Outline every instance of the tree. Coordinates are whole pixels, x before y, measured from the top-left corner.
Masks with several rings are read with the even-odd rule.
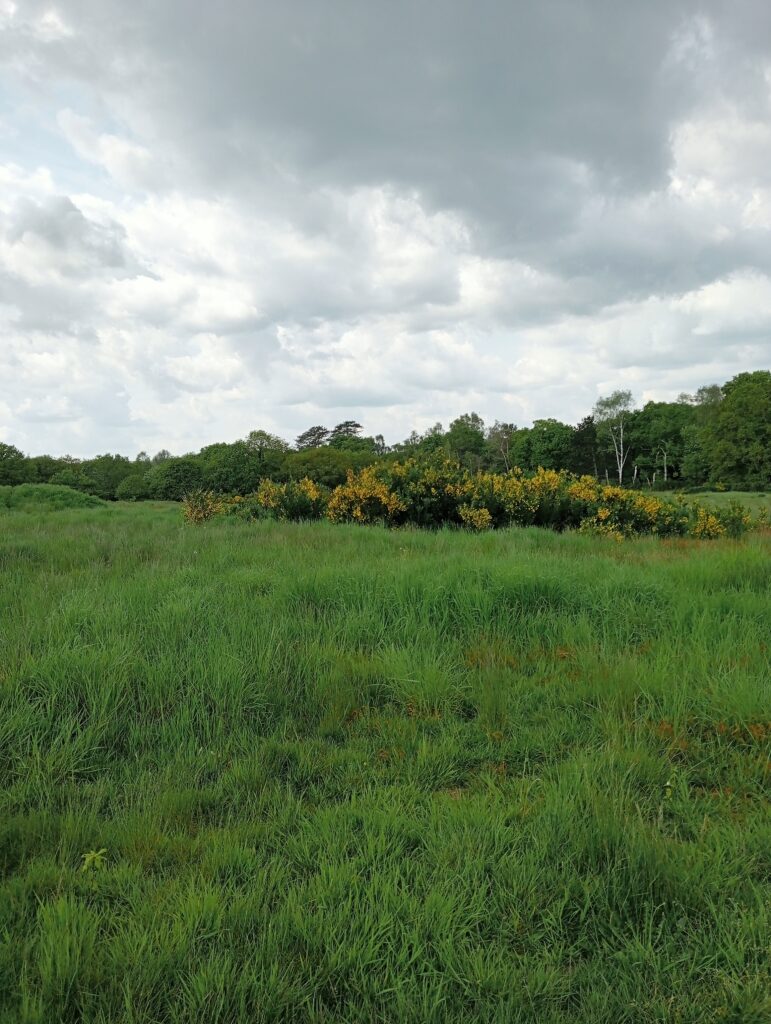
[[[138,472],[135,472],[130,475],[123,478],[116,488],[116,499],[123,501],[133,501],[144,500],[150,497],[150,490],[146,475]]]
[[[233,443],[218,443],[203,448],[195,460],[200,464],[203,476],[202,483],[206,488],[222,493],[237,494],[247,494],[256,490],[262,478],[273,475],[279,471],[283,465],[284,453],[281,449],[260,449],[250,446],[247,441],[237,441]]]
[[[490,453],[490,458],[493,468],[503,468],[507,473],[512,467],[510,453],[512,436],[516,430],[516,424],[500,422],[496,419],[493,425],[488,428],[486,438]]]
[[[342,439],[357,437],[361,432],[363,428],[361,424],[353,420],[347,420],[335,426],[332,431],[328,442],[333,446]]]
[[[188,493],[202,486],[203,476],[201,464],[193,456],[166,459],[153,466],[147,476],[148,485],[152,497],[162,500],[179,501]]]
[[[590,415],[585,417],[577,424],[572,433],[570,461],[567,468],[578,475],[598,475],[597,464],[597,431],[594,417]]]
[[[444,438],[445,446],[451,456],[470,468],[476,469],[480,467],[485,447],[484,421],[477,413],[471,412],[460,416],[451,423],[448,431]]]
[[[0,485],[11,485],[20,483],[24,481],[25,459],[24,455],[19,449],[12,445],[0,443]]]
[[[692,406],[686,403],[651,402],[631,415],[628,427],[628,436],[636,453],[636,460],[642,474],[646,474],[652,484],[657,476],[666,484],[670,479],[681,476],[684,451],[683,430],[693,422],[695,413]]]
[[[531,452],[531,438],[532,432],[530,428],[523,427],[515,429],[512,433],[510,441],[510,458],[512,467],[527,470],[534,468]]]
[[[87,491],[105,500],[114,500],[116,496],[116,490],[121,481],[127,476],[135,472],[134,466],[127,457],[119,455],[106,454],[97,456],[93,459],[85,460],[82,465],[82,471],[92,482]]]
[[[251,431],[248,435],[245,442],[248,447],[259,454],[261,461],[264,461],[264,456],[266,452],[276,452],[282,454],[288,452],[290,447],[288,443],[278,436],[260,429]]]
[[[600,438],[604,438],[607,443],[611,446],[614,453],[619,485],[623,484],[623,471],[629,455],[629,449],[625,435],[625,429],[633,408],[633,398],[630,390],[616,390],[611,395],[599,399],[594,408],[594,415]]]
[[[297,437],[295,443],[295,447],[299,451],[318,448],[326,444],[330,435],[330,431],[324,426],[317,425],[309,428]]]
[[[531,432],[531,460],[535,467],[541,467],[547,469],[558,470],[567,468],[570,461],[572,452],[573,428],[552,418],[535,420]]]
[[[173,457],[169,451],[165,449],[162,449],[153,456],[151,461],[153,465],[156,465],[169,460]]]
[[[362,457],[351,452],[324,446],[316,448],[309,448],[289,454],[285,459],[284,470],[290,479],[301,479],[306,476],[315,482],[331,487],[344,483],[349,469],[356,469],[372,461],[371,456]]]
[[[766,488],[771,484],[771,371],[761,370],[739,374],[723,386],[723,398],[706,428],[707,454],[714,479],[730,484],[735,487]]]
[[[94,486],[94,481],[84,473],[82,467],[74,464],[70,464],[61,469],[51,476],[48,482],[53,485],[62,486],[67,486],[85,493],[91,493]]]

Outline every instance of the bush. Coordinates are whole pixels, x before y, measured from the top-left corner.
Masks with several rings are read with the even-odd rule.
[[[145,474],[133,474],[124,478],[118,485],[115,492],[117,500],[132,501],[144,500],[150,497],[150,490]]]
[[[529,476],[517,469],[501,474],[486,472],[472,473],[447,457],[435,455],[425,459],[408,459],[402,462],[381,461],[357,471],[349,470],[345,482],[328,494],[310,479],[282,484],[265,479],[253,495],[222,499],[218,511],[244,518],[313,519],[325,513],[332,523],[378,523],[432,527],[454,524],[476,530],[515,525],[537,525],[559,530],[570,528],[621,538],[634,535],[687,536],[704,539],[722,536],[739,536],[751,525],[749,514],[736,502],[721,510],[708,509],[679,497],[672,501],[644,492],[600,483],[593,478],[541,468]]]
[[[256,492],[245,496],[235,496],[223,499],[225,514],[245,519],[259,519],[268,518],[297,521],[321,518],[327,508],[328,491],[309,479],[305,478],[299,481],[292,481],[282,484],[266,479],[261,482]]]
[[[0,504],[10,509],[32,510],[37,509],[60,510],[77,508],[105,506],[105,502],[94,496],[83,493],[70,487],[48,484],[23,484],[16,486],[8,486],[0,488]]]

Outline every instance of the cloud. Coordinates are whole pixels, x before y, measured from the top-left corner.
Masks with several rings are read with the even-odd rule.
[[[12,156],[0,171],[0,432],[26,448],[188,448],[262,427],[292,436],[310,422],[356,417],[391,440],[474,407],[491,418],[522,420],[547,414],[577,421],[600,391],[628,385],[641,396],[666,397],[765,363],[771,358],[771,16],[764,0],[739,0],[729,8],[715,0],[657,0],[637,6],[552,0],[477,8],[458,0],[386,4],[229,1],[191,13],[182,1],[0,0],[0,80],[11,100],[0,113]],[[49,401],[53,375],[61,395]]]

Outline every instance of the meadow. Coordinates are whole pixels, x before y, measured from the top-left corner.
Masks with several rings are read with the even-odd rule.
[[[600,1024],[721,1021],[749,1024],[771,1020],[771,815],[768,808],[771,759],[771,538],[759,531],[738,540],[617,539],[527,527],[477,533],[219,518],[186,526],[176,505],[143,503],[41,511],[0,509],[0,1022],[34,1024],[181,1024],[185,1022],[519,1022]]]

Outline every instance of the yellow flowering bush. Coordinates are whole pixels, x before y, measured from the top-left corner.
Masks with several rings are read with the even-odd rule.
[[[399,512],[405,511],[406,507],[399,498],[378,475],[376,467],[370,466],[356,473],[352,469],[348,471],[346,482],[332,490],[327,507],[327,517],[333,522],[354,522],[359,523],[394,522]]]
[[[698,507],[696,511],[696,520],[691,531],[693,536],[699,539],[714,539],[724,535],[726,531],[715,514],[702,507]]]
[[[488,509],[481,507],[477,508],[464,504],[459,507],[459,515],[463,524],[478,531],[489,529],[492,525],[492,516]]]
[[[190,492],[182,498],[182,512],[185,522],[193,524],[200,524],[217,515],[221,515],[225,507],[223,499],[211,491],[201,489]]]
[[[307,477],[299,481],[291,481],[282,484],[266,479],[262,480],[256,492],[246,496],[237,496],[224,499],[224,513],[241,518],[250,519],[271,518],[294,521],[319,518],[326,512],[328,491]]]
[[[210,492],[195,492],[186,499],[182,511],[188,522],[202,522],[220,513],[244,518],[311,519],[326,515],[330,521],[435,527],[453,523],[477,530],[514,525],[539,525],[559,529],[574,528],[619,539],[633,535],[688,536],[704,539],[725,536],[738,537],[751,525],[750,516],[737,502],[721,509],[708,509],[679,497],[669,501],[645,492],[541,468],[529,476],[517,468],[505,473],[471,472],[442,454],[424,460],[412,458],[397,463],[382,460],[356,472],[349,470],[346,481],[330,493],[308,478],[281,484],[265,478],[251,496],[220,497]]]

